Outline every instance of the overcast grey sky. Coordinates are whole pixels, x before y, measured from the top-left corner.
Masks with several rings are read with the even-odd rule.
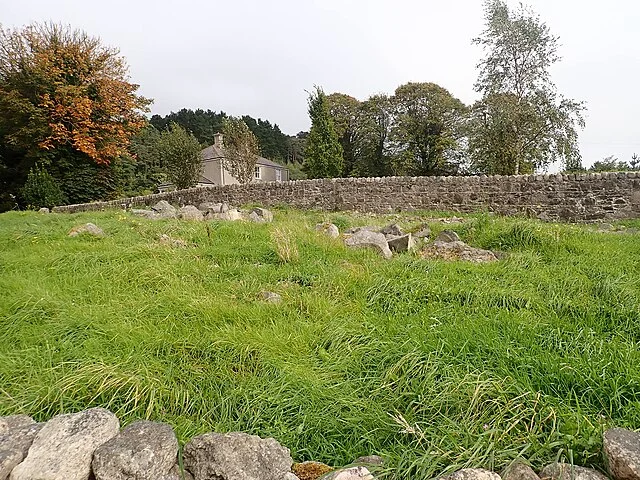
[[[140,93],[155,100],[152,113],[166,114],[184,107],[221,110],[234,115],[246,114],[276,122],[285,133],[293,134],[310,127],[306,111],[306,91],[318,84],[328,93],[339,91],[363,100],[373,93],[388,92],[409,81],[438,83],[467,104],[478,98],[473,87],[481,51],[470,42],[483,28],[482,0],[451,0],[447,2],[420,0],[233,0],[227,1],[105,0],[0,0],[0,21],[6,27],[18,27],[34,21],[53,21],[71,24],[119,48],[129,62],[132,80],[141,85]],[[640,3],[635,0],[529,0],[529,4],[560,38],[563,61],[553,68],[553,77],[561,94],[588,102],[587,127],[580,136],[585,166],[611,154],[628,161],[634,152],[640,153]]]

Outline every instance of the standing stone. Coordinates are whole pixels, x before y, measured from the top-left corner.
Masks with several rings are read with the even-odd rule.
[[[615,428],[605,431],[603,439],[604,453],[611,476],[616,480],[640,480],[640,433],[620,428]]]
[[[178,442],[172,428],[166,424],[148,421],[138,421],[129,425],[116,436],[98,447],[94,453],[92,464],[94,474],[97,480],[154,480],[168,474],[176,462],[178,450]]]
[[[68,235],[71,237],[75,237],[81,234],[85,233],[94,236],[103,237],[105,235],[103,230],[92,223],[89,223],[72,228]]]
[[[367,468],[363,466],[356,466],[342,469],[329,473],[321,477],[320,476],[321,480],[376,480]]]
[[[196,480],[283,480],[286,474],[291,472],[292,460],[288,449],[282,446],[273,438],[261,439],[260,437],[238,432],[225,434],[209,433],[195,437],[184,446],[183,456],[185,468],[191,472]]]
[[[13,469],[26,457],[33,440],[44,424],[34,424],[18,426],[0,435],[0,480],[6,480]]]
[[[442,230],[444,231],[440,232],[438,236],[436,237],[435,242],[448,243],[456,242],[461,240],[457,233],[451,230]]]
[[[7,433],[11,430],[19,427],[31,425],[36,423],[30,416],[21,414],[16,415],[12,415],[3,417],[0,417],[0,435]]]
[[[541,480],[538,476],[532,469],[530,466],[521,461],[516,461],[506,468],[504,472],[501,476],[503,480]]]
[[[192,205],[186,205],[188,206],[181,207],[178,213],[178,218],[183,220],[194,221],[203,221],[204,217],[201,211],[196,207]]]
[[[541,479],[560,480],[608,480],[606,476],[595,470],[564,463],[554,463],[547,466],[541,471],[539,475]]]
[[[415,248],[415,241],[413,238],[411,233],[399,237],[388,240],[388,245],[390,249],[394,252],[401,252],[410,251]]]
[[[384,258],[389,259],[393,256],[385,237],[382,233],[373,232],[365,230],[360,230],[345,240],[345,245],[354,248],[372,248],[378,251]]]
[[[501,477],[497,474],[493,472],[483,469],[473,469],[469,468],[467,469],[462,469],[446,476],[440,478],[440,480],[501,480]]]
[[[340,234],[338,228],[335,224],[331,223],[321,223],[316,225],[315,230],[322,233],[331,238],[338,238]]]
[[[97,447],[101,445],[118,434],[119,422],[114,414],[103,408],[93,408],[79,413],[60,415],[54,417],[45,424],[36,436],[25,460],[14,468],[10,476],[10,480],[88,480],[91,472],[91,464],[92,456]]]
[[[249,216],[250,220],[255,222],[262,223],[273,222],[273,216],[272,212],[266,209],[262,208],[254,208]]]

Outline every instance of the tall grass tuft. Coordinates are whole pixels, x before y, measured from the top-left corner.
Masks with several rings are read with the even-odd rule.
[[[297,245],[295,242],[295,238],[291,230],[285,228],[275,227],[271,234],[272,240],[275,246],[278,257],[282,263],[289,263],[297,261],[299,258],[299,253]]]

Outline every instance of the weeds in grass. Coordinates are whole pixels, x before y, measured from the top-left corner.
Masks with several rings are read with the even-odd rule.
[[[276,227],[272,232],[272,239],[275,245],[277,254],[282,263],[296,262],[299,258],[299,253],[293,233],[289,230],[284,228]]]

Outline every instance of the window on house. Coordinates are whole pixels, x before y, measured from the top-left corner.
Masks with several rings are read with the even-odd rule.
[[[276,169],[275,177],[277,182],[283,181],[282,180],[282,170],[278,169]]]
[[[255,166],[254,173],[254,178],[257,179],[261,179],[261,175],[260,166]]]

